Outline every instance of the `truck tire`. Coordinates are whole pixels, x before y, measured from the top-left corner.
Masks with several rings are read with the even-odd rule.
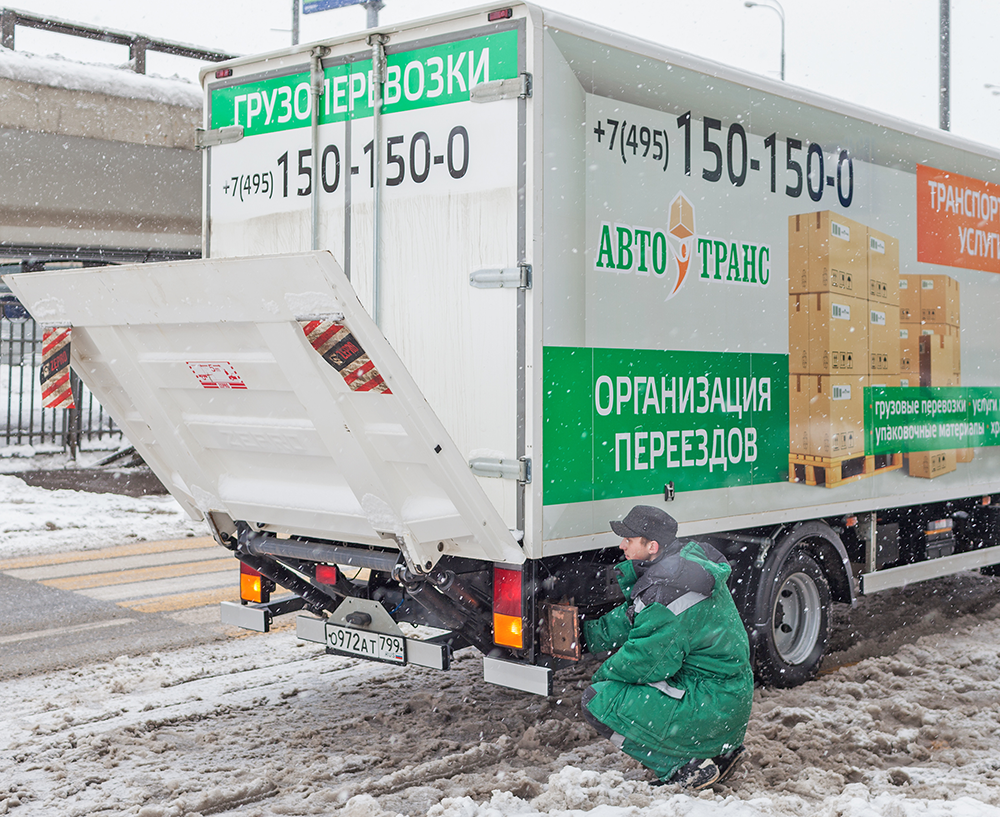
[[[814,558],[802,549],[796,548],[789,552],[777,571],[766,598],[766,609],[759,612],[767,616],[768,626],[764,628],[755,654],[756,674],[763,684],[776,687],[793,687],[812,679],[817,672],[829,640],[831,596],[829,582]]]

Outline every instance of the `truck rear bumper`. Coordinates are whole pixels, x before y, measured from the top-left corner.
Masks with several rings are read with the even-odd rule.
[[[484,678],[486,682],[534,694],[545,696],[551,695],[553,673],[551,668],[524,664],[484,656]],[[449,669],[451,648],[447,645],[410,638],[406,638],[406,663],[436,669]],[[327,645],[327,620],[309,615],[299,615],[297,619],[297,636],[303,640]]]
[[[406,644],[406,663],[441,670],[446,670],[450,668],[450,658],[451,648],[446,644],[441,644],[404,637]],[[303,640],[327,645],[327,620],[308,615],[299,615],[297,619],[297,636]]]
[[[548,696],[552,694],[552,669],[548,667],[530,665],[493,658],[486,656],[484,660],[484,680],[489,683],[543,696]]]
[[[301,598],[293,596],[264,603],[252,603],[244,604],[225,601],[220,603],[220,619],[222,624],[264,633],[269,632],[274,617],[301,610],[305,606],[305,602]]]

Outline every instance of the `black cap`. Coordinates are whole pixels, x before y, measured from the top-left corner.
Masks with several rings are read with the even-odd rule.
[[[637,505],[620,521],[615,520],[610,522],[610,527],[615,534],[624,538],[639,537],[657,541],[663,549],[674,541],[678,527],[676,520],[664,511],[655,507],[643,505]]]

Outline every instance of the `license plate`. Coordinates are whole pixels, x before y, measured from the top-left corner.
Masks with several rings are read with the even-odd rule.
[[[368,632],[328,623],[326,627],[326,643],[329,650],[341,654],[356,656],[397,664],[406,664],[405,639],[401,636]]]

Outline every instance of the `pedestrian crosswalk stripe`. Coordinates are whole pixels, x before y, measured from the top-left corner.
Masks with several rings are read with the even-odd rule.
[[[118,602],[118,606],[145,613],[166,613],[173,612],[211,605],[216,605],[224,601],[239,601],[239,591],[235,585],[228,588],[223,588],[193,592],[176,595],[167,595],[135,601]]]
[[[200,626],[219,622],[217,606],[221,601],[239,601],[239,575],[238,562],[230,551],[218,545],[210,536],[180,540],[135,543],[89,551],[78,551],[17,558],[0,561],[0,572],[13,578],[36,583],[58,590],[71,592],[142,613],[167,614],[179,621]]]
[[[73,551],[62,553],[53,553],[34,556],[19,557],[0,561],[0,571],[5,572],[15,569],[48,565],[64,564],[68,562],[85,561],[143,554],[217,546],[213,537],[193,537],[179,540],[168,540],[152,542],[141,542],[89,551]]]
[[[233,586],[238,579],[238,572],[235,565],[228,560],[220,565],[218,558],[201,561],[131,569],[43,580],[41,583],[47,586],[68,590],[79,590],[160,579],[207,573],[223,573]]]
[[[188,562],[211,560],[232,565],[232,553],[218,545],[213,547],[181,550],[68,562],[56,565],[17,568],[4,571],[8,575],[29,581],[44,581],[90,574],[105,574],[133,569],[152,568],[163,565],[170,565]]]
[[[4,636],[0,636],[0,644],[9,644],[53,636],[69,634],[92,630],[128,625],[136,622],[135,618],[122,618],[103,621],[91,622],[80,624],[21,633]]]
[[[220,546],[209,536],[179,540],[134,543],[91,551],[76,551],[0,560],[0,572],[16,579],[35,582],[54,589],[73,592],[97,600],[109,602],[140,612],[172,615],[182,621],[195,620],[181,614],[185,611],[195,615],[199,622],[208,623],[219,614],[210,608],[225,600],[239,601],[239,575],[238,564],[231,552]]]
[[[76,592],[93,599],[115,602],[137,600],[157,596],[185,593],[193,591],[227,587],[238,588],[238,574],[230,568],[225,571],[170,578],[128,582],[83,589]]]

